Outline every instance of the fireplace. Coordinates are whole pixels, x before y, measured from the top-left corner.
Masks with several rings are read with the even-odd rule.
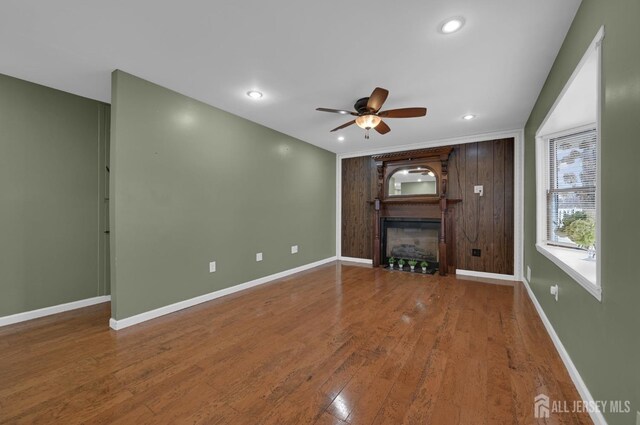
[[[414,259],[420,262],[425,261],[429,263],[431,267],[437,267],[439,262],[439,252],[440,220],[430,219],[402,218],[387,217],[382,219],[381,227],[382,232],[381,251],[381,257],[383,264],[387,263],[388,258],[393,257],[407,259]]]
[[[437,147],[404,152],[396,152],[371,156],[376,163],[377,179],[377,195],[371,202],[373,209],[373,267],[386,267],[390,256],[407,260],[426,261],[430,267],[437,267],[440,275],[455,273],[455,205],[462,200],[448,198],[447,192],[448,180],[448,159],[453,147]],[[436,182],[418,193],[412,190],[403,191],[403,184],[423,181]],[[398,182],[401,186],[398,193]]]

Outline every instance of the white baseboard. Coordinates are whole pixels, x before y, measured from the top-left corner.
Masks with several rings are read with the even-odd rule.
[[[15,314],[7,316],[0,317],[0,327],[9,325],[34,319],[60,313],[89,306],[110,301],[111,297],[109,296],[100,296],[91,298],[72,302],[39,309]]]
[[[263,284],[331,262],[336,261],[338,257],[334,256],[328,258],[287,270],[230,287],[162,307],[126,318],[118,320],[111,318],[109,324],[112,329],[119,330],[165,315],[184,309],[221,297],[228,295]]]
[[[456,269],[456,275],[466,276],[495,279],[500,280],[507,280],[512,281],[516,280],[514,275],[510,275],[491,273],[475,271],[459,269]]]
[[[526,278],[523,278],[522,281],[526,289],[528,294],[536,309],[538,314],[541,319],[559,354],[567,370],[583,401],[593,405],[594,400],[591,394],[564,346],[534,294]],[[589,412],[591,418],[595,425],[608,425],[601,411],[595,412]]]
[[[340,256],[339,259],[341,261],[358,263],[367,264],[371,264],[374,262],[370,259],[367,259],[351,257]]]

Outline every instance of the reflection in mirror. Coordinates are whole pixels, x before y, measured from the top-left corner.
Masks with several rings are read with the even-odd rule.
[[[428,195],[437,195],[437,184],[435,174],[430,170],[424,167],[414,167],[399,170],[393,173],[389,179],[388,186],[388,195],[391,196]]]

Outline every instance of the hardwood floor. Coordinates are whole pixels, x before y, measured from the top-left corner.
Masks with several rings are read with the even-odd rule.
[[[447,277],[414,275],[354,265],[334,263],[116,332],[108,328],[109,304],[104,304],[19,324],[0,328],[0,423],[21,424],[391,424],[538,424],[533,417],[533,399],[540,392],[557,401],[580,399],[522,285],[495,285]],[[592,423],[586,414],[553,414],[543,423],[580,424]]]

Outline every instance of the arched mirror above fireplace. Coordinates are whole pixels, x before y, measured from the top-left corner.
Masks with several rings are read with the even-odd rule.
[[[396,168],[389,176],[387,182],[387,196],[391,197],[414,196],[438,196],[438,178],[435,170],[427,166],[415,166]]]

